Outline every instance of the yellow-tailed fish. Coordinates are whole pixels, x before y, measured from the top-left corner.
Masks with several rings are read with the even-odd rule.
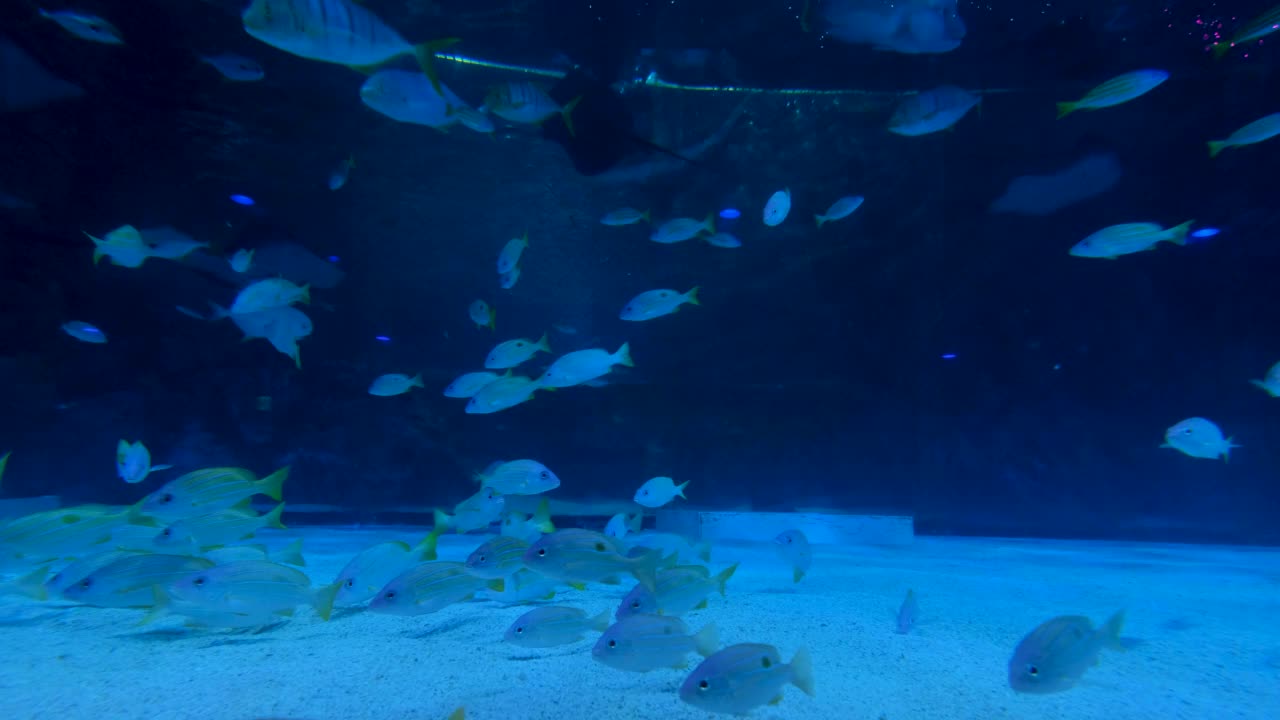
[[[482,300],[476,300],[468,307],[468,314],[471,320],[479,327],[483,327],[494,330],[496,321],[496,312],[489,304]]]
[[[547,334],[545,332],[537,342],[522,338],[504,341],[493,348],[488,355],[484,364],[486,369],[502,369],[513,368],[532,358],[538,352],[551,352],[548,342]]]
[[[493,579],[509,577],[524,568],[523,555],[530,545],[522,539],[504,536],[498,536],[482,544],[467,557],[465,563],[466,571],[478,578]]]
[[[525,376],[515,375],[501,378],[487,385],[470,398],[465,408],[466,414],[490,414],[514,407],[532,399],[537,390],[552,390],[548,388],[544,388],[533,379]]]
[[[636,503],[649,508],[656,508],[666,505],[677,497],[685,498],[684,489],[689,483],[689,481],[676,485],[671,477],[659,476],[647,480],[635,493],[633,498]]]
[[[687,657],[692,652],[706,658],[720,649],[718,631],[714,623],[709,623],[694,635],[680,618],[641,614],[627,617],[608,628],[597,641],[592,650],[593,659],[616,669],[641,673],[666,668],[684,669],[688,666]]]
[[[705,540],[694,543],[679,535],[670,533],[648,532],[636,532],[629,534],[621,541],[630,554],[636,548],[659,549],[665,557],[674,555],[680,564],[689,564],[697,562],[709,562],[711,558],[711,544]]]
[[[468,573],[464,563],[439,561],[424,563],[410,569],[393,579],[376,594],[369,606],[371,612],[405,616],[419,615],[435,612],[453,603],[472,598],[476,592],[484,588],[500,591],[505,587],[502,579],[490,580],[478,578]]]
[[[264,560],[272,562],[293,565],[301,567],[307,565],[303,552],[303,539],[297,539],[283,547],[273,551],[266,546],[261,544],[227,546],[204,551],[203,556],[219,565],[244,560]]]
[[[577,608],[557,606],[538,608],[525,613],[515,620],[504,633],[505,642],[524,648],[547,648],[578,642],[587,631],[601,632],[609,628],[609,613],[606,611],[590,618],[585,611]]]
[[[127,483],[138,483],[144,480],[150,473],[172,468],[172,465],[164,464],[152,465],[150,452],[140,440],[132,443],[122,439],[118,441],[116,460],[117,473],[119,477]]]
[[[119,45],[124,43],[120,31],[108,21],[100,17],[86,13],[72,10],[48,11],[39,8],[38,12],[41,17],[51,20],[76,37],[85,40],[98,43],[112,45]]]
[[[154,601],[153,587],[166,585],[195,572],[214,568],[214,562],[203,558],[181,555],[154,553],[140,553],[125,556],[95,570],[63,590],[62,595],[67,600],[98,607],[121,608],[150,607]]]
[[[150,245],[145,242],[137,229],[130,225],[125,225],[108,232],[102,239],[85,232],[84,234],[94,243],[93,261],[96,266],[103,257],[108,257],[113,265],[131,268],[141,267],[152,254]]]
[[[143,554],[144,551],[111,549],[88,554],[63,567],[56,573],[45,581],[44,585],[48,595],[56,598],[61,597],[66,589],[78,583],[92,573],[120,559],[134,555]]]
[[[556,530],[551,518],[549,501],[544,497],[531,516],[517,511],[508,511],[503,514],[500,531],[502,536],[520,539],[527,543],[534,543],[541,537]]]
[[[701,221],[691,218],[678,218],[667,221],[658,226],[651,234],[649,239],[654,242],[662,244],[673,244],[689,240],[704,232],[710,234],[715,232],[715,213],[710,213]]]
[[[498,520],[505,506],[505,499],[497,492],[489,488],[482,488],[476,493],[459,503],[455,508],[454,515],[449,515],[438,509],[434,511],[434,519],[436,530],[441,532],[451,529],[458,533],[462,533],[487,527]]]
[[[349,0],[254,0],[242,13],[243,26],[249,35],[274,47],[304,58],[359,68],[370,68],[404,55],[413,55],[423,71],[438,89],[439,83],[434,66],[435,53],[454,43],[457,39],[441,39],[413,46],[371,11]]]
[[[1075,257],[1113,259],[1125,255],[1152,250],[1161,242],[1169,242],[1176,245],[1185,245],[1187,235],[1194,222],[1190,220],[1170,228],[1165,228],[1155,223],[1131,223],[1109,226],[1090,235],[1079,242],[1069,250],[1069,254]]]
[[[783,532],[775,537],[775,546],[782,560],[792,568],[793,582],[798,583],[803,578],[810,568],[812,563],[812,552],[809,541],[803,532],[798,529],[792,529]]]
[[[510,122],[518,124],[539,124],[554,115],[560,115],[570,136],[575,136],[575,131],[571,114],[582,97],[574,98],[562,106],[551,98],[545,91],[526,81],[509,81],[493,87],[487,95],[482,110],[492,113]]]
[[[1273,138],[1280,135],[1280,111],[1263,117],[1246,125],[1232,133],[1228,138],[1218,141],[1208,141],[1208,146],[1210,157],[1215,157],[1225,149],[1254,144]]]
[[[553,600],[562,584],[555,580],[529,570],[525,569],[518,571],[509,578],[504,579],[504,587],[501,591],[487,590],[482,591],[482,598],[506,605],[523,604]]]
[[[1091,90],[1078,101],[1061,102],[1057,104],[1059,119],[1079,110],[1095,110],[1118,105],[1140,97],[1166,81],[1170,74],[1164,70],[1145,69],[1122,74],[1104,82]]]
[[[622,309],[619,316],[621,320],[634,321],[643,321],[675,313],[683,304],[699,305],[698,294],[700,288],[696,286],[683,294],[671,289],[652,290],[643,292],[632,298]]]
[[[556,359],[536,382],[543,388],[563,388],[582,384],[602,377],[610,372],[614,366],[634,367],[630,352],[629,343],[624,343],[613,354],[603,349],[590,349],[571,352]]]
[[[784,664],[778,650],[773,646],[761,644],[739,644],[724,648],[704,660],[685,680],[680,687],[679,696],[685,702],[706,711],[743,715],[760,706],[780,702],[784,688],[789,684],[794,685],[810,696],[815,695],[811,658],[804,648],[797,651],[789,664]]]
[[[469,372],[458,377],[443,390],[444,397],[459,398],[471,398],[486,386],[504,376],[491,372]],[[507,376],[511,376],[508,371]]]
[[[29,562],[38,562],[71,556],[77,557],[108,549],[114,532],[121,527],[132,525],[148,525],[150,534],[154,535],[155,522],[147,518],[137,516],[137,506],[81,505],[27,515],[0,525],[0,564],[17,558]]]
[[[650,211],[646,210],[642,212],[632,208],[622,208],[608,213],[599,221],[604,225],[617,227],[635,224],[641,222],[651,222],[651,215]]]
[[[424,384],[420,374],[411,377],[402,373],[389,373],[380,376],[373,381],[368,389],[368,393],[375,396],[388,397],[409,393],[413,388],[423,388]]]
[[[705,566],[680,566],[658,571],[656,585],[652,591],[638,584],[623,598],[615,613],[619,619],[637,614],[657,614],[675,616],[683,615],[695,609],[707,608],[707,599],[710,594],[718,591],[721,596],[725,596],[727,582],[738,569],[737,562],[713,576]]]
[[[165,592],[174,599],[213,611],[255,614],[291,611],[300,605],[310,605],[322,619],[328,621],[339,585],[335,584],[313,588],[309,578],[297,569],[268,561],[245,560],[212,567],[206,570],[191,573],[165,586]]]
[[[1165,443],[1159,446],[1163,448],[1174,449],[1193,458],[1206,459],[1221,459],[1225,462],[1229,460],[1230,451],[1241,446],[1233,443],[1231,437],[1225,437],[1220,428],[1210,420],[1200,417],[1193,417],[1181,421],[1167,429],[1165,435]]]
[[[45,583],[49,570],[43,565],[27,573],[8,580],[0,581],[0,595],[15,594],[41,601],[48,600],[49,593]]]
[[[146,496],[137,507],[140,514],[170,521],[230,508],[255,495],[265,495],[278,502],[282,500],[282,487],[289,474],[290,467],[286,466],[259,480],[251,471],[242,468],[224,467],[202,469],[186,473]]]
[[[247,285],[237,295],[229,310],[232,315],[252,313],[286,307],[297,303],[310,304],[309,285],[298,286],[285,278],[267,278]]]
[[[1221,58],[1234,48],[1245,43],[1260,39],[1275,32],[1280,29],[1280,5],[1276,5],[1247,23],[1228,39],[1214,44],[1212,50],[1215,58]]]
[[[496,266],[498,274],[504,274],[516,269],[524,251],[529,246],[527,230],[522,237],[509,240],[503,247],[498,256]]]
[[[287,529],[280,518],[285,505],[282,501],[270,512],[259,514],[250,508],[248,499],[236,507],[178,520],[165,527],[155,535],[154,543],[159,548],[171,550],[193,551],[220,546],[250,538],[259,530],[266,528],[275,529]]]
[[[439,527],[413,546],[401,541],[379,543],[363,550],[350,560],[337,575],[335,582],[339,587],[335,601],[338,606],[349,606],[363,603],[373,598],[377,592],[402,573],[425,562],[436,560],[439,532]]]
[[[524,556],[525,566],[547,576],[567,582],[586,582],[602,580],[624,572],[631,573],[642,586],[654,590],[656,583],[655,577],[661,558],[660,552],[653,551],[634,557],[623,556],[613,540],[598,532],[575,528],[558,530],[542,537],[530,546]]]
[[[534,495],[549,491],[559,487],[561,482],[557,475],[539,461],[529,459],[510,461],[498,461],[482,472],[477,474],[473,479],[480,483],[482,487],[487,487],[503,495]]]
[[[1102,649],[1124,650],[1125,646],[1120,636],[1125,614],[1121,611],[1112,616],[1103,626],[1095,629],[1089,618],[1080,616],[1062,616],[1046,621],[1033,630],[1019,642],[1008,664],[1008,680],[1011,688],[1017,692],[1043,694],[1063,691],[1075,686],[1087,670],[1098,664]]]

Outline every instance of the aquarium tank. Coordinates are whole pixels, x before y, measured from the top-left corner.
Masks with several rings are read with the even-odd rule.
[[[3,0],[0,12],[0,636],[0,720],[710,720],[1277,720],[1280,704],[1280,4],[1261,0]]]

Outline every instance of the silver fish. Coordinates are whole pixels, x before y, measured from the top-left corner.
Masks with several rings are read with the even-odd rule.
[[[783,688],[788,684],[792,684],[811,696],[815,695],[811,660],[807,651],[803,648],[797,651],[790,664],[783,664],[779,651],[773,646],[761,644],[739,644],[724,648],[704,660],[684,681],[679,692],[681,700],[706,711],[739,714],[745,714],[754,708],[780,700]]]
[[[581,640],[584,633],[590,630],[601,632],[609,627],[609,612],[605,611],[593,617],[588,617],[585,611],[577,608],[565,607],[543,607],[526,612],[514,621],[504,635],[504,641],[521,647],[532,648],[546,648],[573,643]]]

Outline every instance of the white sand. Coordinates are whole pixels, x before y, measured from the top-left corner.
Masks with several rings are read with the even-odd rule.
[[[741,559],[727,596],[686,617],[693,630],[714,619],[725,642],[763,642],[778,645],[786,660],[801,645],[814,654],[817,698],[788,687],[784,703],[753,712],[760,718],[907,720],[919,719],[1222,720],[1280,718],[1280,550],[1183,546],[922,538],[910,547],[890,550],[819,547],[812,574],[797,586],[766,545],[717,547],[713,570]],[[526,609],[473,601],[413,619],[342,611],[326,624],[305,609],[292,621],[264,633],[185,630],[175,621],[139,629],[140,611],[94,609],[8,597],[0,601],[0,718],[127,720],[291,718],[322,720],[443,718],[460,703],[474,720],[711,718],[677,699],[682,671],[625,674],[592,661],[589,640],[559,649],[528,651],[501,643],[506,626]],[[1019,639],[1041,621],[1058,614],[1087,614],[1099,622],[1119,607],[1128,608],[1127,634],[1147,641],[1128,653],[1106,653],[1080,686],[1061,694],[1037,696],[1015,694],[1006,683],[1006,662]],[[308,571],[316,582],[328,582],[355,549],[387,538],[418,539],[422,530],[306,530]],[[593,586],[562,601],[594,612],[616,605],[626,587]],[[893,633],[893,615],[909,586],[920,597],[921,623],[910,636]],[[443,559],[459,559],[484,538],[447,536],[441,546]]]

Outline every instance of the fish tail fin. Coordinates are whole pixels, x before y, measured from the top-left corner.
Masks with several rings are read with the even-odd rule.
[[[438,539],[442,532],[442,528],[437,526],[414,547],[411,552],[422,561],[433,561],[438,558],[437,549]]]
[[[627,518],[625,523],[628,530],[628,532],[635,534],[641,532],[643,525],[643,512],[639,512],[634,515]]]
[[[442,510],[438,509],[433,509],[434,527],[433,532],[442,533],[452,527],[453,523],[453,517],[449,515]]]
[[[149,612],[138,622],[138,626],[145,626],[167,615],[171,612],[171,599],[158,584],[151,587],[152,595],[152,606]]]
[[[640,584],[651,593],[656,592],[656,576],[659,564],[662,559],[662,551],[654,549],[638,558],[630,570]]]
[[[459,706],[448,716],[447,720],[466,720],[466,714],[464,706]]]
[[[688,485],[690,481],[686,481],[676,487],[676,495],[682,498],[687,499],[687,497],[684,493],[684,488]]]
[[[615,363],[627,367],[634,367],[634,363],[631,357],[629,343],[625,341],[622,346],[614,353]]]
[[[505,579],[501,578],[490,580],[484,586],[492,592],[501,593],[505,592]]]
[[[820,229],[827,220],[827,219],[824,215],[818,214],[814,215],[816,227]]]
[[[152,473],[169,469],[171,469],[175,466],[171,464],[158,464],[151,466],[150,471]]]
[[[709,212],[705,218],[702,227],[706,232],[714,234],[715,232],[715,212]]]
[[[330,619],[337,593],[344,583],[341,582],[335,582],[317,589],[314,593],[312,599],[312,603],[313,607],[322,620],[327,621]]]
[[[1233,443],[1233,437],[1229,437],[1225,439],[1225,445],[1223,449],[1222,455],[1224,463],[1229,463],[1230,451],[1234,448],[1238,448],[1243,446]]]
[[[1210,158],[1216,158],[1229,144],[1225,141],[1209,141],[1207,144]]]
[[[571,116],[572,112],[584,97],[580,95],[574,98],[564,105],[560,112],[562,118],[570,137],[577,137]]]
[[[282,488],[289,475],[290,467],[286,465],[260,480],[256,489],[257,494],[267,495],[278,502],[282,500]]]
[[[1125,610],[1118,610],[1098,631],[1099,634],[1107,648],[1124,651],[1128,647],[1121,638],[1121,634],[1125,618]]]
[[[302,365],[301,361],[300,348],[295,346],[292,356],[295,362],[295,369],[301,370]]]
[[[608,629],[611,623],[612,616],[610,611],[607,609],[595,616],[588,621],[588,626],[593,630],[599,632],[603,632]]]
[[[810,696],[815,696],[812,662],[809,652],[803,647],[796,651],[791,662],[791,683]]]
[[[713,577],[719,591],[722,596],[726,596],[726,586],[727,582],[735,573],[740,563],[735,563]]]
[[[1220,60],[1232,49],[1233,45],[1230,41],[1224,41],[1213,44],[1212,53],[1215,59],[1216,60]]]
[[[303,554],[303,541],[299,538],[275,553],[272,560],[282,563],[302,567],[306,565],[305,558]]]
[[[793,567],[793,583],[798,583],[802,580],[805,575],[806,570],[797,565]]]
[[[285,503],[281,502],[263,517],[263,527],[274,529],[288,529],[283,523],[281,517],[285,507]]]
[[[496,329],[496,310],[491,310],[487,324],[484,326],[493,331]]]
[[[535,527],[543,534],[549,534],[555,532],[556,529],[551,519],[549,500],[544,497],[536,508],[532,517],[532,521]]]
[[[720,644],[718,629],[714,622],[710,622],[693,636],[696,652],[703,657],[707,657],[719,650]]]
[[[1187,242],[1186,238],[1196,220],[1189,220],[1169,229],[1169,241],[1181,246],[1185,246]]]
[[[310,284],[304,284],[301,288],[299,302],[309,305],[311,301],[310,292]]]
[[[686,302],[693,305],[700,305],[698,298],[699,286],[695,286],[685,294]]]
[[[1057,105],[1057,119],[1061,119],[1075,111],[1077,108],[1076,102],[1059,102]]]
[[[548,333],[544,332],[540,339],[536,344],[535,347],[549,353],[551,352],[551,347],[550,349],[549,342]]]
[[[421,373],[418,373],[410,379],[409,384],[412,387],[426,388],[425,387]]]
[[[16,579],[9,584],[9,589],[13,592],[38,601],[48,600],[48,591],[44,582],[48,573],[46,566],[41,566],[31,572]]]
[[[443,38],[416,45],[413,49],[415,58],[420,68],[430,81],[433,89],[443,97],[443,89],[439,79],[438,72],[435,61],[435,55],[445,49],[459,42],[460,38]]]
[[[643,221],[647,223],[652,223],[651,214],[651,209],[646,209],[640,216]]]

